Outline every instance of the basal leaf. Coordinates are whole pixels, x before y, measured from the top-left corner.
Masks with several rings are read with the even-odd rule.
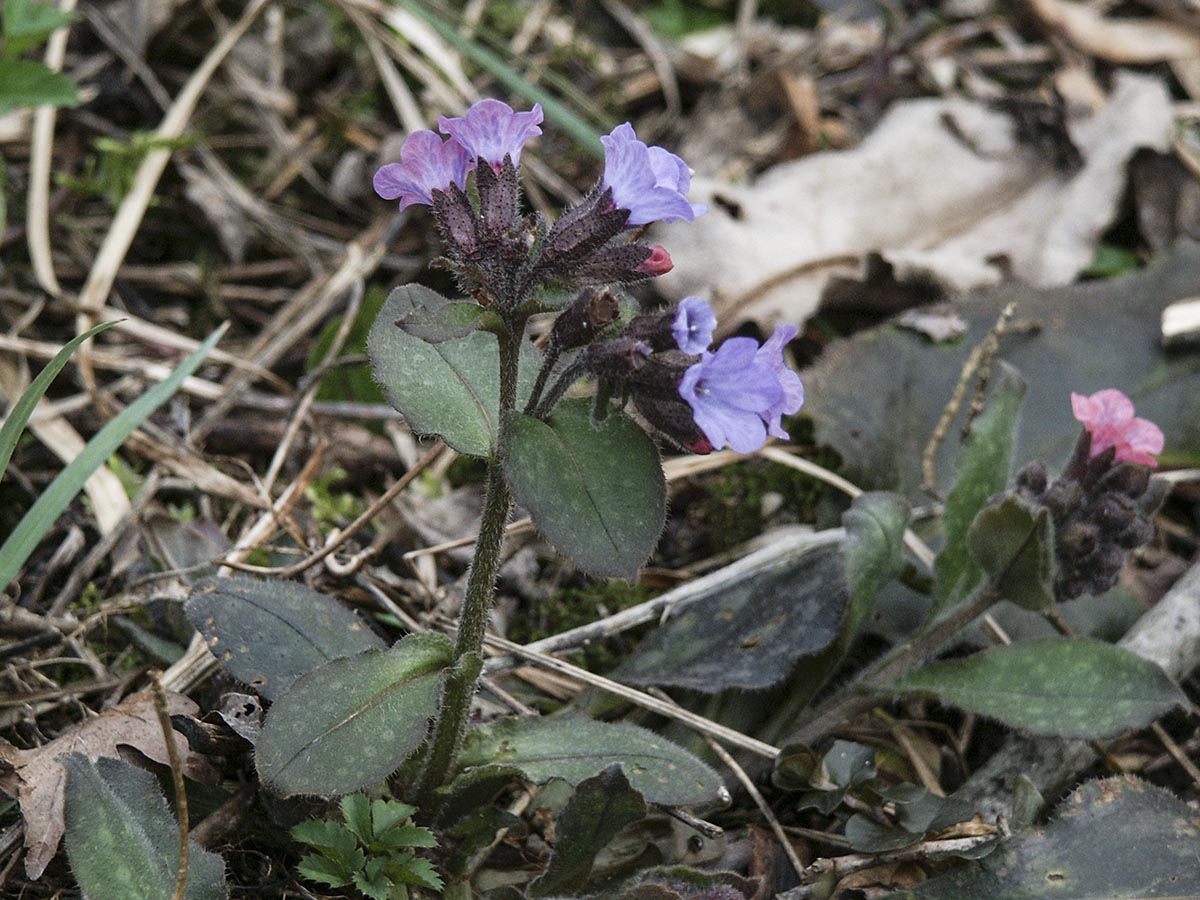
[[[544,897],[559,892],[571,894],[580,893],[591,872],[595,856],[626,826],[643,818],[646,813],[646,805],[641,795],[633,789],[619,766],[613,765],[596,775],[581,782],[557,821],[555,851],[545,872],[533,881],[528,890],[529,897]]]
[[[421,285],[408,285],[396,289],[388,297],[368,336],[368,348],[373,370],[390,403],[403,414],[415,432],[441,436],[453,449],[469,455],[488,456],[492,454],[497,431],[499,400],[499,352],[496,336],[486,331],[475,331],[462,338],[431,343],[404,331],[396,322],[423,309],[431,315],[451,303],[448,299]],[[523,343],[518,406],[527,399],[538,367],[538,353],[527,341]]]
[[[1026,898],[1030,900],[1080,898],[1091,900],[1176,900],[1196,896],[1200,878],[1200,829],[1194,809],[1165,791],[1128,775],[1086,782],[1069,796],[1049,825],[1017,835],[1000,844],[989,856],[957,867],[924,883],[911,891],[889,895],[890,900],[961,900],[967,898]]]
[[[329,796],[349,793],[388,777],[424,741],[429,719],[436,713],[442,673],[452,660],[452,644],[444,635],[414,633],[387,650],[374,650],[333,660],[300,677],[270,708],[256,750],[256,765],[265,785],[285,796],[304,794]]]
[[[118,759],[102,758],[93,762],[83,753],[71,753],[61,758],[67,771],[65,844],[73,872],[87,900],[162,900],[174,895],[179,862],[179,829],[153,774]],[[186,900],[225,900],[228,896],[223,859],[191,842],[189,843]]]
[[[754,571],[735,584],[723,584],[698,597],[640,643],[637,652],[617,670],[616,677],[627,683],[677,686],[710,694],[731,688],[764,690],[788,678],[800,659],[825,650],[839,635],[849,596],[841,542],[825,542],[805,547],[770,568]]]
[[[965,599],[984,576],[972,557],[968,547],[968,531],[975,517],[991,497],[1006,488],[1010,475],[1017,420],[1025,388],[1023,381],[1010,367],[1001,363],[995,387],[985,410],[974,423],[959,458],[954,485],[947,496],[942,521],[945,543],[935,562],[935,583],[933,616]]]
[[[575,786],[615,764],[620,766],[631,784],[647,801],[669,806],[687,806],[727,801],[728,793],[717,773],[686,751],[654,733],[627,723],[607,723],[576,715],[504,719],[469,732],[457,765],[464,770],[494,764],[519,769],[528,780],[541,784],[558,777]]]
[[[1080,738],[1100,738],[1146,726],[1175,707],[1188,702],[1180,689],[1158,666],[1125,649],[1103,643],[1076,639],[1051,639],[996,647],[966,658],[932,663],[914,671],[885,689],[889,693],[930,695],[949,705],[995,719],[1015,729],[1039,735]]]
[[[665,481],[658,451],[650,437],[625,414],[610,414],[598,428],[591,425],[589,404],[581,400],[562,403],[547,423],[526,415],[514,415],[507,425],[504,469],[517,501],[529,511],[538,529],[558,550],[582,568],[597,575],[633,578],[655,547],[665,519]]]
[[[1055,564],[1053,526],[1048,509],[1031,504],[1016,495],[1009,495],[999,503],[985,507],[976,517],[968,533],[969,550],[976,564],[990,578],[1002,597],[1024,608],[1036,611],[1048,609],[1054,605]]]
[[[274,701],[300,676],[335,658],[353,655],[371,649],[381,649],[386,645],[349,609],[334,599],[296,582],[238,576],[205,580],[193,588],[184,607],[189,620],[205,637],[213,654],[233,676],[255,688],[264,697]]]

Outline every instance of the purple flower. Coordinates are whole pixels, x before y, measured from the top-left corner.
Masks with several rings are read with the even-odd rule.
[[[484,99],[472,105],[464,116],[452,118],[439,116],[438,123],[441,131],[449,135],[468,152],[472,160],[482,158],[499,171],[506,155],[510,155],[514,166],[519,165],[521,151],[527,140],[543,132],[538,126],[544,118],[541,106],[535,103],[533,109],[527,112],[516,112],[507,104],[495,99]]]
[[[764,445],[768,433],[783,438],[788,437],[781,427],[781,415],[795,413],[803,403],[803,390],[798,376],[784,366],[782,348],[796,332],[795,325],[778,326],[770,341],[760,347],[752,338],[733,338],[724,342],[716,353],[702,352],[700,361],[687,369],[679,385],[679,393],[692,408],[695,421],[716,449],[726,445],[738,452],[751,452]]]
[[[609,135],[601,137],[605,152],[605,165],[602,186],[611,190],[615,207],[631,211],[626,225],[635,226],[660,221],[668,222],[681,219],[691,221],[706,210],[705,206],[688,202],[686,195],[690,185],[690,172],[683,160],[661,147],[649,146],[638,140],[631,125],[626,123],[616,127]]]
[[[717,322],[715,314],[707,302],[696,296],[685,297],[679,304],[674,320],[672,330],[678,348],[688,354],[702,354],[712,342],[713,331]]]
[[[374,189],[382,198],[390,200],[399,199],[401,210],[415,203],[432,205],[432,191],[447,190],[452,183],[461,189],[465,186],[467,175],[474,165],[474,160],[460,144],[452,140],[444,140],[433,131],[424,130],[411,133],[401,147],[401,162],[384,165],[375,174],[373,181]]]

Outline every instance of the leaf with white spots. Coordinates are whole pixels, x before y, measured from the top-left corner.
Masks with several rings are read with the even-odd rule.
[[[557,777],[575,786],[614,765],[619,765],[633,788],[648,801],[666,806],[690,806],[729,801],[729,795],[720,777],[707,765],[668,740],[648,730],[626,723],[607,723],[576,715],[506,719],[471,731],[457,763],[463,770],[495,764],[519,769],[525,777],[539,785]]]
[[[60,758],[68,774],[66,789],[66,848],[73,872],[87,900],[156,900],[174,895],[179,864],[180,850],[178,825],[153,774],[119,759],[105,758],[93,761],[81,753],[71,753]],[[222,858],[199,847],[194,840],[189,842],[185,900],[225,900],[229,897]]]
[[[1013,728],[1037,735],[1077,738],[1102,738],[1146,726],[1187,700],[1180,688],[1155,664],[1123,648],[1094,641],[1074,639],[1049,639],[996,647],[966,658],[932,663],[913,672],[882,690],[888,693],[930,695],[947,704],[997,720]]]
[[[333,660],[301,677],[276,701],[268,714],[256,750],[256,766],[265,785],[285,797],[300,794],[330,796],[346,794],[387,778],[425,740],[429,720],[436,714],[443,673],[452,660],[452,643],[442,634],[411,634],[387,650],[374,650]]]
[[[384,643],[352,611],[334,599],[297,582],[238,577],[209,579],[194,586],[185,604],[185,613],[194,626],[203,634],[212,652],[225,669],[269,700],[276,700],[298,677],[333,659],[384,647]]]

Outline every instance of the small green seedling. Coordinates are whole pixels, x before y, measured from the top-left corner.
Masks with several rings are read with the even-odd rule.
[[[336,887],[352,885],[372,900],[409,900],[409,885],[440,892],[443,884],[430,861],[413,853],[412,848],[430,848],[436,846],[436,837],[426,828],[414,825],[411,819],[417,808],[400,802],[378,799],[372,801],[362,794],[351,794],[340,801],[344,824],[328,819],[313,819],[291,828],[291,835],[297,841],[315,848],[316,852],[304,855],[297,869],[304,878]]]

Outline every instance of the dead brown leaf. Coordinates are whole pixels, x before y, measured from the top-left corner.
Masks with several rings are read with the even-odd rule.
[[[119,757],[118,747],[131,747],[155,762],[168,764],[168,752],[150,691],[143,691],[40,747],[25,751],[0,740],[0,760],[13,768],[0,777],[0,789],[18,798],[25,821],[26,871],[31,879],[38,879],[55,854],[65,829],[64,814],[66,770],[58,760],[60,755],[72,752],[85,753],[92,761],[102,756]],[[199,780],[210,780],[211,767],[204,757],[192,751],[181,734],[173,734],[186,776]],[[200,708],[183,694],[168,693],[168,709],[171,715],[195,715]]]
[[[1031,0],[1030,6],[1045,25],[1061,33],[1075,46],[1091,55],[1110,62],[1122,64],[1153,64],[1166,61],[1200,58],[1200,34],[1181,25],[1160,19],[1106,18],[1094,7],[1066,0]]]

